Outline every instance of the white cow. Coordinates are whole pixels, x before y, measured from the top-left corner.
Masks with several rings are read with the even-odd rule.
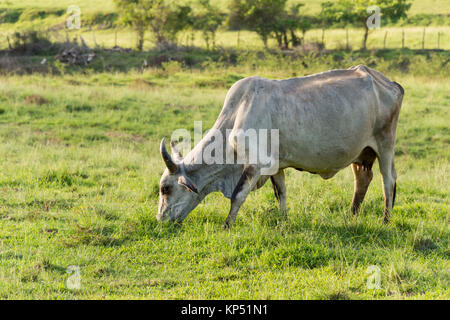
[[[324,180],[333,177],[338,171],[351,165],[354,175],[354,193],[351,209],[354,214],[358,212],[373,176],[372,165],[378,157],[384,188],[384,222],[388,222],[395,201],[396,175],[394,167],[394,152],[397,122],[404,92],[402,87],[373,69],[361,65],[345,70],[333,70],[308,76],[284,80],[269,80],[257,77],[249,77],[236,82],[227,93],[223,108],[212,129],[184,159],[172,143],[174,156],[170,156],[162,139],[160,151],[167,168],[161,177],[159,206],[157,220],[174,220],[181,223],[206,195],[215,191],[220,191],[231,200],[231,207],[224,227],[230,226],[235,220],[237,213],[250,191],[262,186],[269,176],[260,174],[263,167],[262,163],[224,164],[206,164],[200,160],[206,148],[216,139],[211,132],[215,130],[223,133],[223,143],[228,151],[237,152],[236,137],[249,129],[279,129],[279,170],[270,176],[281,210],[286,210],[286,190],[283,171],[288,167],[320,175]]]

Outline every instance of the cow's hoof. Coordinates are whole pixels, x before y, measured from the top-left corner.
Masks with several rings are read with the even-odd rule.
[[[229,230],[230,228],[230,226],[228,222],[225,222],[223,226],[223,230]]]

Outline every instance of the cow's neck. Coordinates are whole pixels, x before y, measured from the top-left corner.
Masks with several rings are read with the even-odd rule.
[[[204,196],[212,192],[221,191],[227,198],[231,198],[232,193],[242,173],[243,167],[241,164],[225,164],[225,160],[220,164],[206,164],[203,160],[203,152],[210,142],[212,141],[206,137],[185,157],[183,161],[185,170],[188,176],[196,185],[200,193]]]
[[[232,193],[242,173],[241,166],[238,169],[236,165],[214,165],[203,165],[203,167],[196,167],[195,170],[187,170],[187,174],[196,184],[199,191],[203,196],[216,191],[221,191],[227,198],[231,198]]]

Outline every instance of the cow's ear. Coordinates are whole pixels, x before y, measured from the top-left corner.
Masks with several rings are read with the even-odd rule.
[[[173,157],[174,158],[176,162],[181,162],[183,159],[183,157],[181,153],[176,146],[174,142],[175,141],[171,141],[171,146]]]
[[[197,194],[198,194],[198,191],[196,185],[187,177],[183,175],[181,175],[178,179],[178,183],[183,186],[187,188],[188,191],[193,192]]]

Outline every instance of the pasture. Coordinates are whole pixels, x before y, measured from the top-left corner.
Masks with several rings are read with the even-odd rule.
[[[328,181],[307,173],[287,170],[289,216],[286,221],[278,211],[270,183],[251,195],[239,213],[236,226],[228,232],[220,229],[230,204],[221,194],[212,194],[188,217],[182,227],[157,223],[158,182],[164,167],[158,152],[159,139],[178,127],[192,129],[194,120],[204,120],[204,128],[211,126],[220,110],[226,91],[226,87],[196,86],[183,81],[207,75],[178,72],[152,85],[149,74],[74,76],[10,76],[0,78],[1,101],[0,228],[0,297],[5,298],[97,299],[116,298],[263,298],[279,299],[402,298],[449,298],[449,267],[448,260],[449,129],[448,125],[449,85],[441,79],[408,76],[396,79],[405,87],[406,93],[398,128],[397,148],[398,194],[391,224],[383,226],[381,179],[378,168],[359,217],[352,217],[348,211],[352,195],[353,179],[350,167]],[[68,290],[66,284],[69,265],[79,266],[81,271],[81,290]],[[371,265],[379,266],[382,275],[380,289],[367,289],[367,268]],[[266,76],[284,77],[289,75],[273,73]]]
[[[0,6],[3,7],[22,8],[49,9],[65,9],[70,5],[74,4],[84,8],[89,12],[95,11],[112,12],[115,10],[113,0],[43,0],[24,0],[20,2],[16,2],[11,0],[0,0]],[[423,13],[436,14],[447,12],[450,10],[450,1],[446,0],[412,0],[411,14]],[[320,4],[326,0],[303,0],[302,3],[305,4],[305,11],[307,12],[316,13],[320,11]],[[228,8],[230,0],[214,0],[215,4],[224,10]],[[295,3],[295,0],[290,0],[289,3]],[[186,2],[189,0],[183,0]]]
[[[81,36],[90,47],[98,46],[110,48],[117,44],[122,47],[134,47],[136,43],[136,34],[132,29],[122,27],[118,20],[114,20],[117,26],[113,28],[109,27],[105,28],[103,24],[109,24],[106,14],[116,14],[113,0],[100,1],[82,0],[71,1],[26,0],[18,2],[13,2],[9,0],[0,0],[0,45],[0,49],[8,46],[7,37],[12,35],[15,31],[30,30],[45,30],[46,34],[54,41],[64,41],[67,36],[62,27],[68,17],[65,13],[69,5],[78,5],[81,11],[82,29],[69,31],[68,35],[71,39]],[[439,49],[450,50],[450,44],[449,34],[450,28],[449,21],[446,15],[450,12],[450,0],[414,0],[408,13],[411,16],[425,16],[425,37],[423,33],[424,26],[418,25],[410,25],[404,22],[393,24],[381,19],[381,29],[371,30],[368,40],[368,48],[400,48],[402,43],[402,32],[405,32],[404,46],[411,49],[421,49],[423,37],[425,42],[424,49],[438,49],[438,34],[440,34],[439,43]],[[223,27],[217,31],[216,40],[217,46],[226,48],[237,47],[244,49],[259,49],[262,45],[261,38],[255,33],[244,30],[240,32],[227,30]],[[324,39],[326,49],[341,49],[346,46],[347,36],[345,29],[326,29]],[[178,38],[180,44],[206,48],[206,44],[201,35],[200,31],[194,32],[194,41],[192,41],[192,31],[182,31]],[[351,49],[360,49],[363,35],[362,28],[348,27],[348,41]],[[320,12],[320,5],[323,0],[305,0],[300,2],[304,4],[301,14],[316,15]],[[313,28],[305,33],[305,41],[310,42],[322,41],[322,30]],[[153,35],[147,31],[145,39],[144,48],[148,50],[154,47],[155,43]],[[228,11],[230,0],[211,1],[224,12]],[[270,39],[269,46],[276,47],[275,39]],[[300,1],[290,0],[289,5]],[[10,13],[2,12],[4,9]],[[111,19],[117,19],[116,15]]]
[[[274,50],[261,50],[262,43],[255,33],[242,31],[240,48],[236,46],[237,32],[221,30],[218,35],[219,50],[207,52],[199,35],[194,43],[197,48],[161,53],[154,49],[150,33],[144,52],[112,53],[97,47],[94,62],[84,67],[62,65],[50,54],[16,57],[5,54],[0,61],[0,299],[450,299],[450,266],[449,262],[450,84],[448,24],[427,27],[426,49],[435,49],[437,32],[442,32],[441,51],[421,50],[422,26],[390,26],[386,50],[381,50],[385,29],[371,32],[368,43],[369,52],[358,51],[362,30],[350,29],[352,51],[342,50],[346,32],[340,29],[326,30],[327,52],[288,57]],[[288,217],[279,212],[270,182],[250,195],[239,212],[235,226],[230,230],[221,230],[229,209],[229,201],[218,193],[210,194],[188,217],[181,226],[156,221],[160,177],[165,167],[158,150],[161,137],[168,139],[175,129],[183,128],[193,131],[194,121],[203,121],[203,130],[210,129],[219,114],[228,88],[240,78],[255,75],[275,79],[289,78],[365,63],[404,86],[405,94],[398,124],[396,149],[397,197],[390,224],[383,225],[383,195],[377,161],[374,167],[374,177],[359,216],[352,216],[349,209],[353,192],[353,175],[349,166],[327,182],[318,176],[290,169],[286,170]],[[65,1],[22,1],[0,0],[0,7],[51,10],[65,8]],[[61,21],[61,17],[48,17],[41,20],[0,23],[0,35],[41,25],[50,26]],[[449,11],[449,1],[417,0],[411,9],[413,13],[435,14]],[[83,1],[79,5],[88,7],[87,12],[113,12],[112,1]],[[95,29],[96,42],[107,48],[114,45],[114,29]],[[135,43],[134,34],[128,29],[118,29],[119,46],[130,47]],[[71,265],[79,270],[80,288],[69,286]],[[380,270],[380,285],[373,289],[369,284],[374,266]],[[82,29],[80,33],[89,46],[93,46],[92,31]],[[321,30],[310,30],[306,40],[313,41],[321,37]],[[406,33],[408,49],[400,49],[402,28]],[[313,13],[318,11],[318,1],[304,1]],[[173,60],[151,64],[163,55],[174,56]],[[150,61],[149,68],[141,69],[143,59]],[[0,47],[6,49],[6,37],[1,36]],[[18,67],[8,74],[7,67],[14,64]],[[219,3],[226,9],[226,0]],[[40,65],[45,57],[47,65]]]

